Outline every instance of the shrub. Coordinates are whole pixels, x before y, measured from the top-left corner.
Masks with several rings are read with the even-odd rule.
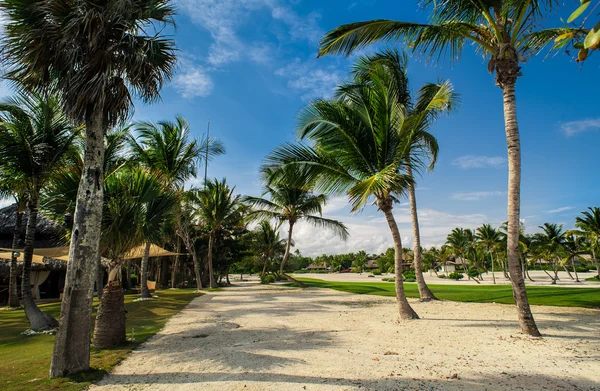
[[[414,270],[408,270],[403,272],[403,276],[404,280],[412,279],[415,280],[416,278],[416,274]]]
[[[385,277],[387,278],[382,278],[382,281],[387,282],[395,282],[395,278]]]
[[[388,269],[388,273],[393,274],[395,273],[395,268],[396,267],[392,266]]]
[[[265,275],[261,280],[261,284],[267,284],[274,283],[276,279],[275,278],[273,275]]]
[[[600,280],[597,275],[589,278],[586,278],[586,281],[600,281]]]
[[[380,269],[374,269],[373,271],[372,269],[372,274],[375,275],[382,275],[382,273]]]
[[[446,279],[448,277],[444,274],[440,274],[439,273],[438,278]]]
[[[589,267],[582,265],[580,265],[575,267],[575,270],[579,273],[589,272],[590,271]],[[573,268],[571,267],[567,268],[572,272],[573,272]]]
[[[372,274],[368,275],[369,278],[373,278],[376,277]]]
[[[456,280],[460,280],[464,278],[464,275],[456,270],[448,275],[448,278]]]

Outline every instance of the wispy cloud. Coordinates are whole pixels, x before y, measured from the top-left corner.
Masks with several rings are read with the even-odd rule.
[[[451,196],[452,199],[462,201],[476,201],[487,198],[501,196],[506,195],[506,192],[498,191],[481,191],[477,192],[461,192],[453,193]]]
[[[575,209],[575,207],[571,206],[564,206],[566,207],[555,208],[557,209],[548,210],[547,213],[551,214],[555,214]]]
[[[600,131],[600,117],[595,119],[588,119],[573,121],[565,122],[560,124],[560,129],[564,132],[566,136],[573,136],[581,133],[593,131]]]
[[[175,88],[183,98],[190,99],[196,97],[206,97],[213,91],[214,84],[211,78],[203,67],[184,62],[179,72],[174,78],[172,83],[174,88]]]
[[[327,98],[331,96],[336,86],[342,80],[343,76],[342,72],[334,67],[324,68],[319,68],[315,61],[311,60],[304,62],[297,58],[287,65],[276,70],[274,74],[288,79],[287,86],[301,93],[302,99],[307,101],[314,98],[323,97]]]
[[[456,158],[451,164],[459,167],[463,169],[478,168],[484,168],[488,167],[499,168],[505,165],[508,159],[500,156],[483,156],[467,155]]]

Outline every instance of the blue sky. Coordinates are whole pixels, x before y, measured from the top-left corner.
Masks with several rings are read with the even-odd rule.
[[[179,11],[175,38],[180,51],[179,70],[173,81],[162,92],[162,102],[151,105],[136,104],[134,120],[163,120],[182,114],[190,121],[194,134],[199,137],[206,131],[207,120],[211,120],[211,132],[226,144],[227,154],[214,160],[209,167],[209,177],[226,177],[241,193],[258,195],[261,191],[258,169],[265,155],[282,143],[294,140],[295,115],[310,99],[329,95],[336,84],[345,77],[353,59],[336,56],[316,59],[317,43],[325,32],[343,23],[379,18],[420,21],[426,16],[417,9],[417,1],[378,0],[335,1],[291,0],[176,0]],[[523,161],[522,216],[529,232],[545,221],[572,225],[575,215],[589,206],[598,205],[600,194],[599,168],[600,122],[597,94],[598,59],[593,56],[583,68],[562,53],[551,56],[539,55],[523,65],[523,76],[517,83],[518,117],[521,129]],[[448,61],[431,64],[416,56],[408,64],[412,89],[417,89],[422,83],[449,78],[463,101],[456,112],[439,120],[434,129],[440,144],[440,156],[434,173],[425,173],[419,181],[417,194],[422,228],[422,243],[427,246],[443,244],[447,233],[455,226],[474,227],[486,222],[497,225],[506,219],[506,194],[507,174],[501,91],[487,72],[484,60],[468,47],[454,66]],[[342,220],[350,227],[351,237],[347,242],[340,241],[330,233],[300,225],[295,236],[297,249],[309,255],[355,251],[381,252],[392,244],[386,222],[374,207],[368,207],[360,214],[351,217],[344,198],[334,198],[326,208],[326,216]],[[394,209],[406,247],[411,245],[412,233],[407,205],[403,202]],[[560,16],[567,15],[579,2],[569,0],[566,7],[545,22],[546,27],[558,25]]]

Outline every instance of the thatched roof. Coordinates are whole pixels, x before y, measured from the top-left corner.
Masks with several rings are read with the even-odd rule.
[[[58,241],[65,237],[66,232],[63,226],[47,218],[41,214],[38,214],[36,236],[51,237],[57,241]],[[12,238],[16,221],[16,204],[14,204],[0,209],[0,236],[8,236]],[[23,217],[23,230],[27,222],[28,215],[27,211]]]

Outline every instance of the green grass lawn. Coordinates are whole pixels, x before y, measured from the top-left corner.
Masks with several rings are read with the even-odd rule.
[[[28,337],[20,334],[29,327],[23,310],[0,310],[0,387],[3,391],[64,390],[74,391],[83,389],[100,378],[108,371],[122,360],[138,345],[159,331],[171,316],[177,313],[195,297],[200,295],[191,290],[167,290],[156,292],[160,299],[148,301],[132,302],[140,295],[125,295],[127,315],[127,331],[129,340],[132,327],[134,331],[135,342],[130,342],[116,349],[96,350],[92,347],[91,358],[91,371],[68,378],[48,379],[49,368],[54,340],[54,336],[41,335]],[[60,302],[40,305],[41,310],[58,318],[60,310]],[[94,301],[94,319],[98,301]]]
[[[534,305],[562,306],[573,307],[600,308],[600,288],[572,288],[531,286],[527,288],[528,295],[530,303]],[[492,302],[508,304],[513,304],[512,288],[508,285],[485,286],[463,285],[428,285],[438,299],[465,302]],[[334,282],[308,278],[296,278],[309,286],[333,289],[353,293],[386,296],[395,296],[394,283],[390,282]],[[418,298],[418,291],[416,283],[404,283],[407,297]]]

